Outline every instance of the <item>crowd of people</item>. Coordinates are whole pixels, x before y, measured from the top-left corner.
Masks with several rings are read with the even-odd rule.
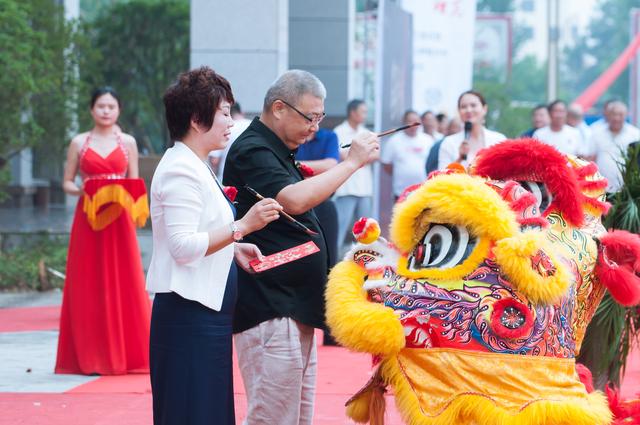
[[[620,190],[622,182],[622,176],[620,166],[623,162],[623,158],[629,145],[640,140],[640,129],[627,122],[628,112],[626,104],[618,100],[611,100],[604,103],[602,114],[602,118],[589,125],[585,122],[582,111],[579,105],[568,105],[561,100],[555,100],[546,106],[542,105],[536,107],[532,112],[532,129],[522,134],[522,137],[533,137],[553,146],[562,153],[569,154],[597,164],[600,172],[608,181],[609,185],[606,191],[613,193]]]
[[[424,181],[430,172],[445,168],[452,163],[458,163],[466,167],[471,163],[479,150],[507,139],[506,135],[486,128],[487,102],[481,93],[471,90],[461,94],[458,100],[458,117],[448,118],[446,114],[427,111],[419,115],[416,111],[406,110],[403,116],[403,124],[420,123],[421,127],[411,127],[382,141],[380,161],[383,170],[391,176],[393,196],[396,200],[405,188]],[[620,190],[621,178],[619,164],[627,146],[640,139],[640,130],[627,122],[627,107],[623,102],[616,100],[606,102],[603,108],[603,118],[589,125],[584,120],[582,109],[577,105],[568,105],[562,100],[536,105],[531,111],[531,127],[518,136],[535,138],[555,147],[560,152],[596,162],[601,172],[609,181],[609,192]],[[322,129],[304,145],[299,148],[295,158],[308,165],[317,173],[321,173],[340,162],[347,150],[340,147],[349,144],[353,137],[366,130],[367,107],[363,100],[355,99],[347,103],[346,120],[331,130]],[[331,210],[329,216],[337,215],[337,247],[331,241],[332,258],[337,258],[347,250],[351,240],[349,233],[350,227],[359,217],[371,216],[373,201],[373,163],[359,170],[343,184],[327,202]],[[331,237],[333,241],[333,225],[329,224]],[[332,223],[333,218],[328,218],[326,223]],[[242,129],[247,128],[243,120]]]
[[[324,329],[323,291],[328,272],[348,247],[352,223],[373,214],[374,179],[373,164],[379,162],[392,179],[393,196],[397,199],[407,187],[424,182],[430,172],[457,163],[467,168],[481,149],[508,139],[505,135],[486,128],[487,102],[481,93],[469,89],[457,101],[458,117],[408,110],[403,115],[404,124],[418,123],[382,141],[366,127],[367,103],[356,98],[346,105],[346,119],[332,130],[323,128],[325,87],[316,76],[301,70],[286,71],[266,91],[262,113],[251,120],[244,117],[227,80],[207,66],[182,73],[163,95],[167,122],[173,142],[156,169],[149,193],[153,240],[153,254],[146,279],[147,290],[155,294],[152,307],[144,290],[144,277],[131,216],[114,212],[103,228],[93,228],[87,220],[85,183],[91,179],[138,179],[136,142],[116,125],[121,101],[111,87],[96,90],[89,107],[95,124],[92,130],[74,137],[69,147],[63,187],[68,194],[81,195],[76,211],[69,248],[56,372],[107,375],[139,372],[151,374],[154,424],[234,424],[232,345],[233,337],[248,401],[247,424],[308,424],[312,422],[317,363],[314,327]],[[620,162],[626,146],[640,139],[640,130],[626,122],[627,109],[623,101],[606,102],[603,119],[589,126],[584,122],[581,109],[558,100],[532,108],[532,127],[520,136],[538,139],[565,153],[596,162],[613,193],[621,188]],[[310,243],[316,248],[312,254],[259,273],[252,266],[269,255]],[[226,190],[235,187],[237,197]],[[79,173],[83,184],[75,183]]]
[[[403,116],[403,124],[421,123],[421,127],[412,127],[394,135],[382,143],[380,162],[383,170],[391,176],[393,196],[396,200],[405,188],[424,181],[430,172],[443,169],[453,162],[466,167],[472,162],[478,151],[508,139],[504,134],[489,129],[485,126],[488,104],[481,93],[471,90],[461,94],[458,100],[458,117],[449,118],[443,113],[436,114],[432,111],[426,111],[419,116],[416,111],[406,110]],[[622,179],[620,168],[626,148],[632,143],[640,140],[640,130],[627,122],[628,114],[627,107],[622,101],[614,100],[605,102],[601,119],[589,125],[585,121],[580,105],[567,105],[563,100],[555,100],[547,104],[540,104],[531,109],[531,127],[518,137],[535,138],[552,146],[562,153],[572,155],[597,164],[602,174],[609,182],[608,192],[619,191]],[[358,217],[369,216],[371,212],[371,200],[373,188],[371,170],[372,164],[356,173],[334,195],[338,217],[338,252],[344,253],[349,240],[349,227]],[[349,102],[347,109],[347,120],[333,129],[339,146],[347,145],[353,136],[364,129],[366,118],[366,106],[360,99]],[[331,131],[323,128],[324,138],[328,138]]]

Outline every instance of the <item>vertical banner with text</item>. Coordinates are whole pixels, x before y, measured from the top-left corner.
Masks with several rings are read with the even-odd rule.
[[[474,29],[476,13],[476,0],[402,0],[403,8],[413,14],[414,35],[413,40],[413,106],[419,113],[430,110],[452,114],[456,111],[456,98],[464,91],[470,89],[472,84]]]

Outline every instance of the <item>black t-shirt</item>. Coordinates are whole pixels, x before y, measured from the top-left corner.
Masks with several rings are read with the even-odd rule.
[[[239,268],[238,281],[238,300],[234,317],[234,333],[241,332],[257,325],[262,322],[276,318],[289,317],[307,325],[319,328],[324,327],[324,291],[328,269],[327,247],[320,224],[314,212],[310,211],[294,217],[309,228],[318,232],[317,236],[308,235],[297,228],[283,217],[271,223],[261,230],[247,235],[243,241],[256,244],[265,256],[311,241],[317,245],[320,251],[311,255],[272,269],[256,274],[249,274]],[[242,218],[257,200],[243,186],[248,185],[264,197],[275,198],[282,189],[304,179],[295,165],[294,153],[268,128],[257,117],[232,145],[226,159],[223,181],[225,185],[237,187],[237,217]]]

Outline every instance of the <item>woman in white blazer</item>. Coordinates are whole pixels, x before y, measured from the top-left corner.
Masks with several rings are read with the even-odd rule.
[[[438,169],[444,169],[450,164],[455,162],[467,167],[472,163],[478,151],[485,148],[506,140],[506,136],[500,133],[489,130],[484,126],[486,115],[488,111],[488,107],[485,98],[477,91],[470,90],[461,94],[458,100],[458,113],[463,123],[471,123],[471,128],[466,124],[467,129],[448,136],[444,138],[441,144],[438,157]]]
[[[241,220],[235,221],[235,208],[206,162],[208,153],[226,147],[233,122],[230,113],[233,95],[228,81],[206,66],[180,75],[177,81],[168,88],[164,96],[167,123],[171,137],[176,142],[163,156],[153,176],[150,193],[151,215],[153,230],[153,253],[147,276],[147,289],[155,294],[152,313],[150,344],[150,367],[155,425],[174,425],[235,424],[232,373],[232,317],[236,300],[236,263],[248,272],[251,259],[262,257],[256,245],[239,243],[243,236],[260,229],[278,218],[282,208],[274,199],[266,199],[255,204]]]

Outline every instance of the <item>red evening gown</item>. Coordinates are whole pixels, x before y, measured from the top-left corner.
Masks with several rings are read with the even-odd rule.
[[[80,198],[76,209],[70,237],[61,316],[56,366],[55,373],[115,375],[130,373],[149,373],[149,359],[150,300],[144,288],[144,276],[135,228],[130,215],[125,212],[101,230],[95,231],[90,225],[82,205],[84,196]],[[80,153],[79,166],[83,178],[111,178],[124,177],[127,171],[128,159],[127,152],[120,139],[116,148],[104,158],[90,148],[88,136]]]

